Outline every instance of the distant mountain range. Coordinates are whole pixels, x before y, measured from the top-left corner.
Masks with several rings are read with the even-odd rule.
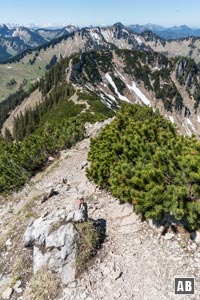
[[[165,27],[155,24],[147,23],[149,24],[141,25],[136,24],[125,26],[129,29],[137,33],[142,33],[149,30],[157,34],[161,37],[165,39],[178,39],[187,37],[191,36],[200,37],[200,28],[192,28],[186,25],[175,26],[171,27]],[[79,28],[73,25],[53,24],[45,24],[41,25],[35,24],[29,24],[25,26],[23,26],[16,24],[5,24],[7,25],[3,25],[12,30],[12,29],[15,30],[17,28],[27,28],[31,30],[37,31],[38,30],[45,29],[50,31],[59,30],[57,31],[62,30],[65,28],[70,31]]]
[[[25,26],[21,26],[16,24],[0,24],[0,62],[6,61],[10,58],[19,54],[25,50],[32,49],[45,44],[55,39],[65,36],[69,35],[74,32],[80,29],[73,25],[69,25],[64,27],[57,25],[45,24],[40,28],[36,25],[33,24]],[[136,24],[136,25],[123,26],[120,22],[115,24],[120,24],[131,32],[140,34],[147,31],[150,31],[164,39],[168,40],[186,38],[190,36],[200,37],[200,29],[196,28],[191,28],[185,25],[172,27],[170,28],[165,28],[159,25],[152,24],[140,25]]]
[[[40,28],[32,24],[27,27],[21,26],[14,24],[0,24],[0,63],[4,62],[28,49],[34,49],[40,46],[42,46],[59,38],[67,37],[76,32],[83,32],[90,28],[98,30],[98,28],[104,32],[106,30],[113,26],[95,27],[84,27],[81,29],[73,25],[69,25],[64,27],[59,28],[59,25],[55,25],[47,24]],[[174,55],[170,53],[171,44],[174,40],[187,39],[191,39],[193,43],[200,35],[200,29],[196,28],[191,28],[185,25],[168,28],[153,24],[139,25],[138,24],[126,26],[120,23],[116,23],[115,26],[121,28],[122,37],[125,33],[129,36],[130,33],[137,35],[136,39],[137,41],[145,39],[145,45],[148,41],[148,46],[154,50],[163,52],[165,54]],[[200,54],[192,48],[188,51],[188,55],[195,59]],[[154,43],[156,40],[156,45],[152,45],[152,41]],[[109,34],[108,37],[103,37],[109,40]],[[175,51],[176,47],[173,47],[173,51]],[[98,47],[102,46],[99,42]],[[195,45],[195,50],[196,48],[198,45]],[[179,54],[183,52],[182,49]],[[178,42],[178,48],[180,46]],[[157,49],[161,47],[162,49]]]
[[[137,25],[131,25],[127,26],[128,29],[132,31],[138,33],[142,33],[149,30],[163,38],[168,40],[172,39],[176,39],[185,38],[191,36],[200,37],[200,28],[191,28],[185,25],[170,27],[171,28],[166,28],[159,25],[153,24],[140,25],[136,24]]]
[[[77,30],[77,27],[71,25],[61,28],[54,29],[44,28],[39,28],[35,29],[22,26],[14,25],[10,25],[0,24],[0,62],[4,61],[24,51],[25,50],[34,48],[43,45],[48,42],[57,38],[68,35]]]
[[[140,34],[130,31],[122,23],[117,23],[112,26],[83,28],[61,37],[31,51],[26,51],[10,60],[7,64],[0,64],[0,72],[4,80],[0,80],[0,101],[11,101],[9,95],[14,94],[22,88],[26,89],[36,82],[54,64],[62,58],[71,57],[66,73],[67,80],[83,88],[96,93],[108,106],[117,105],[118,100],[135,101],[135,93],[141,103],[151,104],[154,108],[158,108],[173,122],[179,125],[180,131],[189,135],[196,134],[200,132],[200,50],[200,38],[192,37],[176,40],[166,40],[151,31],[146,31]],[[41,29],[34,31],[35,34],[39,32],[39,36],[46,40],[44,34],[46,32],[49,40],[49,30]],[[7,105],[4,119],[10,111],[11,105]]]

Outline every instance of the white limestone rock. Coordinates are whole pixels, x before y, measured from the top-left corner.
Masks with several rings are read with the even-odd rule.
[[[10,299],[13,292],[13,289],[9,287],[10,288],[8,288],[3,292],[2,297],[3,300],[9,300]]]
[[[66,212],[61,209],[51,214],[48,214],[34,221],[27,229],[24,235],[24,246],[33,246],[33,264],[34,274],[44,267],[45,267],[56,273],[60,276],[62,284],[65,286],[75,287],[76,283],[75,278],[76,264],[75,266],[76,258],[76,253],[77,249],[76,245],[78,238],[78,234],[75,227],[73,223],[67,223],[66,218]],[[74,220],[77,216],[75,215]]]

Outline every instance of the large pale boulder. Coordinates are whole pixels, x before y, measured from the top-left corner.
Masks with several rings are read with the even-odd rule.
[[[2,297],[3,300],[9,300],[10,299],[13,292],[13,289],[9,287],[10,288],[8,288],[3,292]]]
[[[40,218],[34,221],[27,229],[24,235],[23,241],[25,247],[33,246],[33,265],[34,273],[45,267],[54,272],[58,273],[61,279],[63,285],[71,287],[75,286],[76,257],[78,234],[76,229],[73,223],[67,222],[67,219],[72,219],[66,216],[68,215],[62,211],[57,211],[53,213]],[[75,219],[81,219],[76,216],[75,212]]]
[[[54,225],[65,220],[67,216],[67,212],[65,209],[61,209],[58,211],[54,212],[50,214],[45,214],[44,216],[37,219],[28,226],[23,237],[23,242],[25,247],[29,247],[35,245],[41,245],[45,244],[45,240],[48,235],[50,230],[54,227]]]
[[[115,118],[110,118],[102,122],[97,122],[93,124],[92,124],[88,122],[85,123],[85,137],[93,137],[97,136],[100,132],[102,128],[103,128],[107,125],[111,123],[114,119]]]
[[[33,249],[33,269],[35,274],[37,272],[45,266],[45,268],[48,264],[48,260],[50,259],[51,253],[45,250],[45,252],[37,246],[34,246]]]
[[[76,210],[71,212],[68,214],[68,215],[66,220],[69,221],[77,222],[81,222],[85,221],[85,217],[82,211],[80,210]]]

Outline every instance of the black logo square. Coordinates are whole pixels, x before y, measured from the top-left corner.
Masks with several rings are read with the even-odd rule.
[[[175,278],[175,294],[186,294],[184,295],[190,294],[194,294],[194,278],[188,277],[190,278]]]

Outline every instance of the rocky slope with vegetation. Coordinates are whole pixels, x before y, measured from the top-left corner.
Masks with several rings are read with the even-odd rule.
[[[56,38],[41,46],[35,49],[29,49],[12,58],[3,64],[0,64],[0,70],[3,79],[0,83],[1,92],[0,101],[5,100],[7,96],[11,93],[10,87],[13,93],[17,91],[21,87],[27,89],[28,85],[36,80],[44,74],[46,69],[62,57],[68,57],[73,54],[80,52],[86,52],[92,50],[111,49],[123,49],[153,51],[159,52],[169,57],[180,56],[192,58],[198,64],[200,59],[198,50],[199,46],[199,38],[189,37],[185,39],[167,41],[154,34],[151,32],[146,32],[142,34],[133,33],[120,23],[117,23],[112,26],[102,27],[84,28],[76,30],[69,28],[69,34],[56,36]],[[50,33],[44,30],[41,30],[40,34],[47,38]],[[14,78],[16,82],[12,82]]]
[[[133,42],[129,41],[130,49],[119,49],[108,41],[113,38],[111,34],[99,40],[96,28],[80,31],[71,36],[71,49],[66,38],[62,49],[66,50],[65,57],[60,56],[51,63],[43,76],[26,90],[22,89],[2,103],[1,122],[3,135],[0,140],[0,222],[1,239],[0,244],[0,289],[2,299],[44,300],[49,299],[77,300],[124,299],[161,299],[173,299],[173,278],[183,272],[189,276],[194,275],[197,283],[200,281],[198,270],[194,265],[199,263],[198,249],[200,241],[199,232],[199,204],[199,119],[199,69],[192,59],[180,57],[171,59],[161,54],[148,51],[131,50],[140,43],[135,36]],[[90,222],[78,222],[83,221],[77,208],[76,200],[82,194],[88,202]],[[127,33],[119,23],[114,26],[116,45],[122,39],[127,42]],[[76,45],[78,49],[84,45],[84,52],[77,54],[72,52]],[[53,51],[60,48],[60,43],[48,47]],[[27,59],[25,54],[18,63],[22,63],[23,59]],[[34,67],[39,54],[32,63]]]
[[[181,275],[195,276],[197,287],[200,280],[198,269],[199,259],[199,236],[196,237],[196,242],[190,239],[189,234],[180,227],[176,233],[172,230],[173,226],[168,228],[168,232],[164,236],[164,227],[140,221],[133,211],[132,205],[127,203],[122,204],[108,192],[91,183],[86,176],[87,159],[90,134],[94,137],[95,131],[101,128],[101,124],[88,125],[86,134],[88,137],[71,149],[62,151],[59,160],[55,159],[44,171],[37,174],[21,191],[8,195],[6,199],[1,198],[1,225],[0,258],[1,266],[0,289],[5,299],[15,300],[19,299],[40,300],[46,299],[63,300],[71,300],[130,299],[142,300],[163,299],[169,300],[174,299],[174,289],[173,280],[174,276]],[[76,201],[79,194],[83,194],[88,204],[89,217],[99,222],[106,235],[103,245],[98,251],[97,256],[92,258],[88,265],[85,264],[86,257],[79,256],[81,260],[77,260],[77,268],[82,265],[87,266],[86,272],[76,274],[75,285],[65,286],[61,285],[59,273],[52,273],[46,268],[41,270],[37,273],[33,274],[34,260],[32,249],[24,248],[23,240],[24,232],[34,220],[54,220],[51,215],[57,215],[61,222],[51,226],[50,236],[63,227],[63,217],[76,208]],[[83,255],[90,244],[90,232],[86,229],[82,234],[84,250]],[[44,197],[49,194],[53,187],[55,193],[44,202]],[[194,300],[200,296],[197,288]],[[70,280],[73,279],[74,269],[72,269]],[[190,296],[183,296],[184,300],[191,299]],[[44,256],[45,248],[41,247]],[[11,296],[5,297],[6,293]],[[80,226],[85,224],[80,222]]]
[[[71,71],[69,77],[72,82],[86,87],[91,91],[95,92],[108,106],[114,109],[119,105],[121,101],[132,102],[136,102],[151,106],[155,109],[159,109],[161,113],[167,117],[171,122],[176,124],[180,132],[189,135],[194,134],[198,136],[200,121],[199,112],[199,71],[194,61],[187,58],[168,59],[161,54],[144,51],[118,50],[110,51],[97,52],[93,51],[75,57],[71,63]]]
[[[60,29],[50,30],[52,29],[37,29],[29,28],[22,26],[15,27],[15,26],[11,27],[4,24],[0,24],[0,62],[5,61],[14,56],[19,54],[28,49],[32,49],[45,44],[54,39],[64,36],[68,36],[78,28],[71,25],[65,27]]]
[[[122,101],[145,104],[157,109],[174,124],[176,124],[180,133],[199,136],[200,122],[199,100],[200,98],[200,74],[197,66],[192,59],[182,57],[170,59],[161,54],[144,51],[121,50],[117,50],[91,51],[62,59],[53,68],[50,74],[46,73],[46,79],[49,82],[44,84],[42,79],[30,88],[33,90],[37,88],[43,91],[43,97],[48,93],[54,81],[59,82],[61,75],[66,71],[66,79],[68,83],[80,86],[85,89],[90,93],[96,94],[106,106],[113,110],[117,109]],[[4,136],[6,127],[13,133],[14,123],[14,118],[21,119],[26,106],[24,105],[11,113],[11,110],[21,103],[25,96],[31,95],[31,90],[28,92],[23,92],[17,93],[2,103],[1,117],[2,123],[7,117],[7,120],[3,127]],[[25,124],[29,120],[26,117]],[[8,119],[8,113],[11,115]],[[33,102],[37,102],[37,98]]]

